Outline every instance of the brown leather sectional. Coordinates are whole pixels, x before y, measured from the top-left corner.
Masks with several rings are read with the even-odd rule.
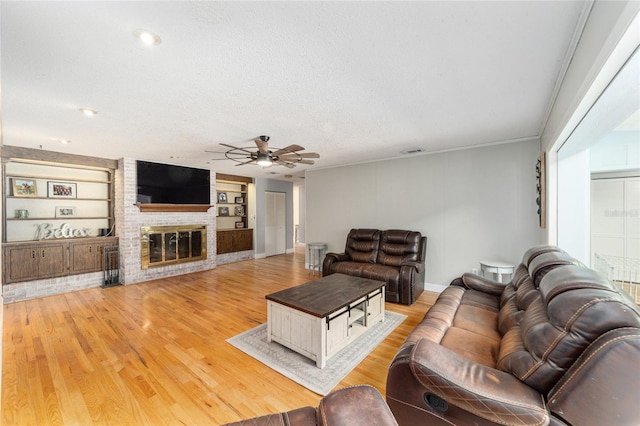
[[[393,426],[397,424],[384,399],[376,389],[367,385],[361,385],[345,388],[332,392],[321,400],[317,409],[312,407],[305,407],[282,413],[265,415],[260,417],[244,420],[226,425],[227,426],[314,426],[318,425],[329,426],[347,426],[362,425]]]
[[[490,424],[513,425],[640,425],[640,374],[640,310],[627,294],[555,246],[538,246],[527,251],[511,282],[505,286],[472,274],[464,274],[444,290],[419,324],[405,340],[389,368],[386,392],[387,401],[399,425],[475,425]]]
[[[386,282],[385,293],[386,301],[412,305],[424,289],[426,245],[427,238],[422,236],[420,232],[400,230],[351,229],[347,237],[344,253],[327,253],[324,260],[322,274],[326,276],[335,273],[339,273],[382,281]]]

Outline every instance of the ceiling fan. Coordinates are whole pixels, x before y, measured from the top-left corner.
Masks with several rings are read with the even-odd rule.
[[[220,145],[231,148],[224,153],[226,159],[232,160],[238,163],[237,165],[256,164],[266,168],[275,165],[282,165],[289,168],[293,168],[298,164],[306,164],[311,165],[315,162],[310,158],[321,158],[318,153],[298,153],[306,148],[296,145],[290,145],[284,148],[274,148],[270,150],[268,144],[270,137],[263,135],[254,139],[258,151],[250,150],[254,147],[237,147],[224,143],[220,143]],[[215,151],[205,151],[209,153]]]

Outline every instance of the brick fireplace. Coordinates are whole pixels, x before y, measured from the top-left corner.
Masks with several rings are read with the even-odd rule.
[[[161,211],[141,211],[136,204],[136,159],[119,159],[119,166],[115,173],[116,223],[116,234],[120,242],[120,275],[122,284],[130,284],[165,277],[212,269],[216,267],[215,245],[216,241],[216,230],[215,211],[212,207],[206,212],[180,211],[165,212]],[[154,261],[145,267],[143,263],[143,234],[141,230],[146,227],[157,229],[174,229],[175,238],[168,236],[154,236]],[[169,254],[159,254],[166,261],[161,263],[155,261],[158,257],[158,249],[169,244]],[[196,236],[189,229],[202,227],[200,237]],[[176,259],[172,259],[171,247],[175,243],[177,247]],[[211,186],[211,199],[213,204],[216,194],[215,185]],[[192,256],[198,253],[198,238],[200,239],[201,255]],[[191,259],[187,259],[186,252],[187,240]],[[180,252],[180,233],[182,233],[182,252]],[[186,238],[185,232],[189,232],[189,238]]]
[[[141,261],[142,269],[147,269],[151,267],[156,267],[199,260],[203,260],[207,258],[206,242],[207,238],[206,229],[206,225],[182,225],[180,226],[145,226],[141,227]]]

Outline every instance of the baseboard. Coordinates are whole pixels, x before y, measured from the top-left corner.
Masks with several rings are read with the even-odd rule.
[[[424,290],[429,291],[440,293],[444,290],[447,286],[439,284],[425,283],[424,286]]]
[[[254,258],[257,259],[261,259],[266,258],[266,253],[255,253]]]
[[[295,252],[294,248],[289,248],[291,249],[286,249],[285,253],[288,254],[293,254]]]

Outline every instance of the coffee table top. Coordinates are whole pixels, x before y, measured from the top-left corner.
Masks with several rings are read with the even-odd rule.
[[[372,292],[385,286],[384,282],[337,273],[265,296],[267,299],[320,318],[325,317],[347,305]]]

